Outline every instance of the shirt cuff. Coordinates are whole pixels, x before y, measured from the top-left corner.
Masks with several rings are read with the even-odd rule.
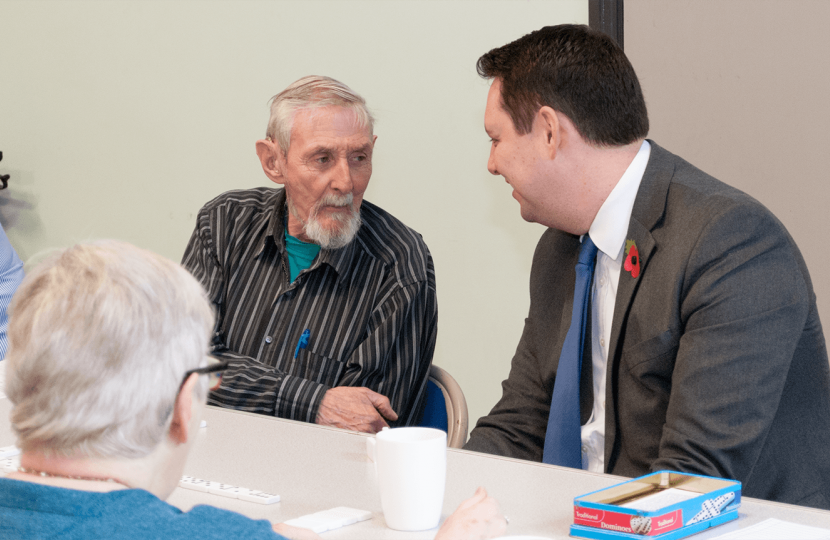
[[[275,416],[293,420],[314,423],[322,400],[329,387],[313,381],[293,376],[286,376],[283,381],[277,393],[275,411]]]

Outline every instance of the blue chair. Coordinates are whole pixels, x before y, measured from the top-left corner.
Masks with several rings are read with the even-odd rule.
[[[430,378],[427,383],[426,403],[424,412],[421,423],[421,427],[428,427],[442,430],[448,432],[447,406],[445,398],[439,386]]]
[[[425,427],[431,427],[448,432],[448,446],[454,448],[460,448],[466,443],[468,424],[468,412],[465,398],[462,390],[453,377],[445,370],[433,364],[430,369],[430,373],[427,385],[427,396],[424,414],[420,426]]]

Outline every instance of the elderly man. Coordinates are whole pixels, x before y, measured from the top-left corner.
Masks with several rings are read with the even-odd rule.
[[[269,521],[254,521],[233,512],[200,505],[184,513],[163,501],[177,485],[200,423],[207,392],[206,376],[216,370],[206,360],[209,336],[215,324],[211,306],[196,280],[175,263],[125,243],[108,242],[75,246],[41,265],[24,281],[11,306],[10,347],[7,362],[7,393],[14,406],[10,417],[22,452],[20,470],[0,479],[0,528],[3,538],[151,539],[181,539],[284,538],[274,533]],[[444,540],[490,538],[505,532],[505,522],[496,502],[480,488],[474,497],[464,502],[444,523],[435,538]],[[311,531],[279,524],[272,528],[292,539],[321,539]]]
[[[345,85],[330,78],[313,76],[298,80],[273,98],[266,138],[255,143],[264,174],[283,189],[260,188],[224,193],[201,209],[182,263],[203,283],[219,314],[214,342],[214,354],[231,362],[221,387],[210,395],[209,404],[366,432],[376,432],[386,425],[401,426],[418,424],[424,408],[427,378],[436,340],[437,310],[433,262],[422,237],[386,212],[362,199],[372,173],[373,121],[363,99]]]
[[[635,72],[620,48],[607,36],[582,26],[547,27],[484,55],[478,62],[479,74],[493,80],[485,112],[485,128],[492,140],[488,169],[506,179],[520,205],[522,218],[551,227],[540,239],[531,269],[531,309],[500,401],[472,432],[467,449],[628,476],[666,469],[739,479],[744,495],[830,509],[830,379],[826,349],[809,274],[797,247],[780,222],[760,203],[704,173],[645,138],[648,131],[647,111]]]

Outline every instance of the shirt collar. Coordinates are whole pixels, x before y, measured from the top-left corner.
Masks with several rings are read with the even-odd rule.
[[[279,189],[271,212],[264,225],[264,229],[268,232],[262,236],[254,252],[256,257],[262,256],[268,242],[273,244],[278,248],[281,253],[285,253],[284,227],[286,211],[286,197],[284,189]]]
[[[622,250],[627,233],[633,207],[639,187],[649,159],[651,147],[648,141],[644,140],[637,154],[600,208],[589,230],[589,235],[598,249],[613,259],[617,258]]]
[[[257,257],[261,256],[265,249],[266,242],[272,242],[276,247],[281,257],[286,254],[285,239],[285,227],[287,212],[286,195],[283,187],[275,201],[273,209],[266,225],[266,230],[270,231],[262,240],[255,251]],[[334,250],[322,248],[309,270],[313,270],[323,264],[330,266],[338,275],[338,283],[343,283],[348,277],[348,271],[350,267],[359,243],[360,229],[351,242],[342,248]]]

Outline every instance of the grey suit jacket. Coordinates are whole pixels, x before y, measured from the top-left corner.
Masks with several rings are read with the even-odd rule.
[[[742,480],[743,495],[830,509],[830,368],[810,277],[799,250],[781,223],[757,201],[709,176],[653,143],[650,158],[633,207],[627,238],[635,241],[640,255],[640,276],[621,270],[609,348],[606,390],[605,465],[607,473],[635,477],[662,468]],[[535,252],[530,283],[531,307],[501,398],[489,415],[480,419],[465,448],[540,462],[559,356],[570,320],[578,237],[552,229],[544,233]],[[583,399],[583,409],[592,405]]]

